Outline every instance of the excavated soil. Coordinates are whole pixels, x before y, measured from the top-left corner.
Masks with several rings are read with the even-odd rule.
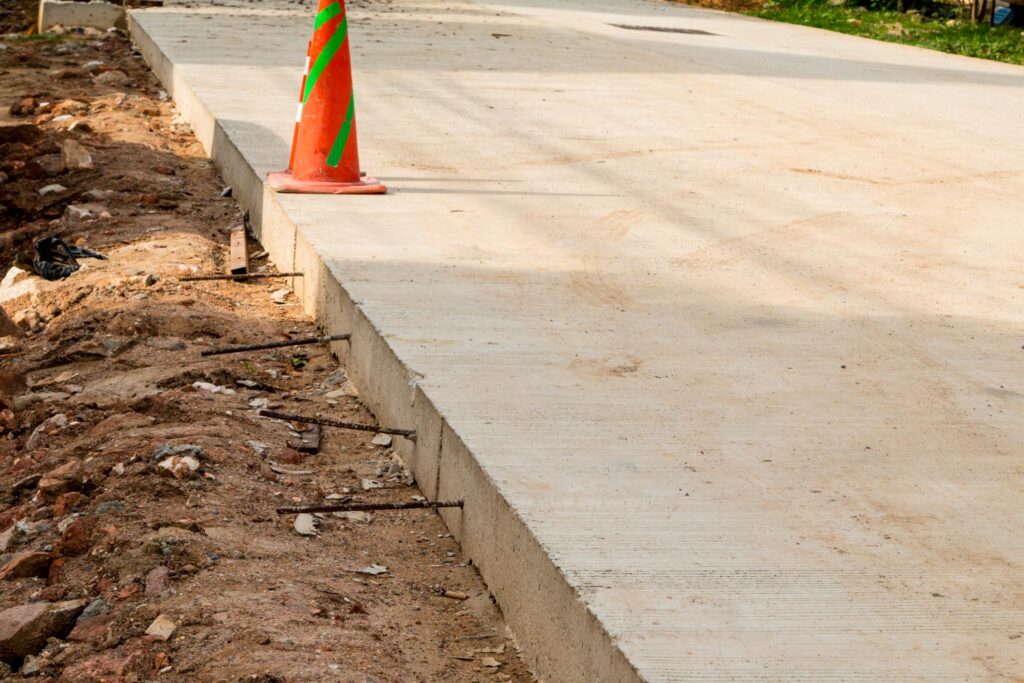
[[[0,567],[0,610],[32,603],[82,599],[90,605],[75,629],[58,628],[35,654],[8,658],[14,680],[107,681],[338,681],[355,683],[429,681],[531,681],[485,585],[434,512],[410,511],[317,517],[312,537],[297,534],[294,515],[278,515],[276,507],[348,496],[360,501],[409,501],[422,495],[388,445],[373,444],[374,434],[324,429],[319,454],[302,454],[292,447],[310,427],[258,416],[259,407],[366,423],[374,421],[327,345],[316,345],[203,358],[199,351],[215,346],[285,340],[317,333],[281,278],[248,282],[179,282],[181,274],[223,271],[229,230],[244,219],[196,142],[125,39],[117,33],[87,32],[29,41],[4,38],[0,56],[0,253],[4,269],[30,256],[33,239],[54,234],[104,253],[109,260],[84,260],[82,269],[55,283],[12,270],[0,288],[0,305],[31,332],[22,338],[4,337],[0,365],[0,566],[24,568],[28,551],[39,565],[26,578]],[[91,167],[64,169],[58,162],[69,139],[91,155]],[[251,243],[254,269],[273,268]],[[64,188],[40,195],[48,184]]]

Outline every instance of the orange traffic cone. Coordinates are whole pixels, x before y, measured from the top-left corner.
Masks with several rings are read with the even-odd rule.
[[[386,187],[376,180],[361,176],[358,157],[351,66],[347,33],[347,15],[343,0],[319,0],[312,39],[308,47],[305,73],[299,99],[289,170],[268,175],[268,185],[280,192],[343,194],[373,194],[386,192]]]

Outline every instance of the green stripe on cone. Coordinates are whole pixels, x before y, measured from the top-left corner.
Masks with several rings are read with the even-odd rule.
[[[302,98],[304,103],[319,79],[347,38],[347,15],[345,15],[338,27],[314,62],[306,81],[306,86]]]
[[[337,168],[343,155],[350,135],[354,118],[354,92],[350,98],[344,121],[336,137],[326,161],[327,165]]]

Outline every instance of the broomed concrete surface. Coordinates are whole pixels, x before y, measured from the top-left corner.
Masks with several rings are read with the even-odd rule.
[[[363,168],[392,186],[386,197],[339,198],[265,195],[258,179],[286,164],[311,12],[291,5],[162,9],[134,12],[133,35],[258,222],[279,267],[303,269],[305,302],[332,331],[354,330],[349,362],[380,420],[420,430],[415,452],[405,451],[429,495],[466,498],[465,512],[445,515],[498,599],[529,658],[550,682],[637,681],[1024,681],[1024,466],[1024,247],[1024,69],[641,0],[464,2],[396,1],[350,5]],[[705,33],[674,33],[620,28],[615,25],[683,28]]]

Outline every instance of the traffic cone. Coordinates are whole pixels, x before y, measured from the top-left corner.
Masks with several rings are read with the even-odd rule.
[[[308,46],[305,72],[301,89],[288,171],[268,174],[269,186],[279,192],[337,194],[374,194],[386,192],[386,187],[375,179],[361,176],[358,157],[350,54],[347,36],[347,15],[343,0],[319,0],[312,39]]]

